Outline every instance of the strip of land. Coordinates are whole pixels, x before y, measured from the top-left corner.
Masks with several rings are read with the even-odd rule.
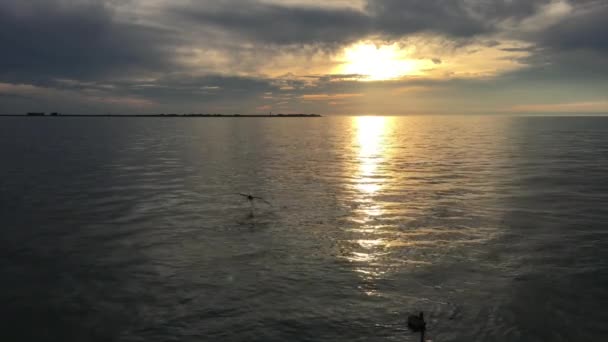
[[[123,115],[119,114],[66,114],[52,113],[48,114],[44,113],[29,113],[25,114],[2,114],[0,116],[23,117],[116,117],[120,118],[133,117],[149,117],[172,118],[176,117],[179,118],[213,117],[218,117],[222,118],[231,117],[243,118],[262,117],[268,118],[269,117],[275,118],[292,117],[322,117],[318,114],[127,114]]]

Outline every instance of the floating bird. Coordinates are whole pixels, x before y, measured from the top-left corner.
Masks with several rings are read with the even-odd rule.
[[[426,321],[425,323],[423,312],[420,312],[419,315],[410,315],[408,318],[408,327],[414,331],[415,332],[421,332],[421,337],[420,341],[423,342],[424,340],[424,336],[426,328]]]

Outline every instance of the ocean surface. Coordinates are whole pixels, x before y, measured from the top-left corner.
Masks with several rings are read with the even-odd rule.
[[[419,335],[406,329],[407,315],[423,311],[427,320],[427,340],[438,341],[608,341],[608,118],[594,117],[418,117],[234,118],[0,118],[0,341],[419,341]],[[254,200],[254,208],[239,193],[251,193],[272,203]]]

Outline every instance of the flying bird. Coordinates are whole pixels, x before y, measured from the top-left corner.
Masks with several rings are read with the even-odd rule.
[[[245,197],[253,207],[254,200],[259,200],[271,206],[272,206],[272,204],[263,198],[256,196],[254,196],[250,194],[238,193],[238,195]]]

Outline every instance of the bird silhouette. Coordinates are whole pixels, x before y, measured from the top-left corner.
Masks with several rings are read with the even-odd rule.
[[[410,315],[408,318],[408,327],[414,331],[415,332],[421,332],[421,337],[420,341],[423,342],[426,329],[426,323],[424,319],[424,315],[423,312],[420,312],[419,315]]]
[[[258,200],[263,202],[271,206],[273,205],[262,197],[254,196],[250,194],[238,193],[238,195],[245,197],[253,207],[254,200]]]

